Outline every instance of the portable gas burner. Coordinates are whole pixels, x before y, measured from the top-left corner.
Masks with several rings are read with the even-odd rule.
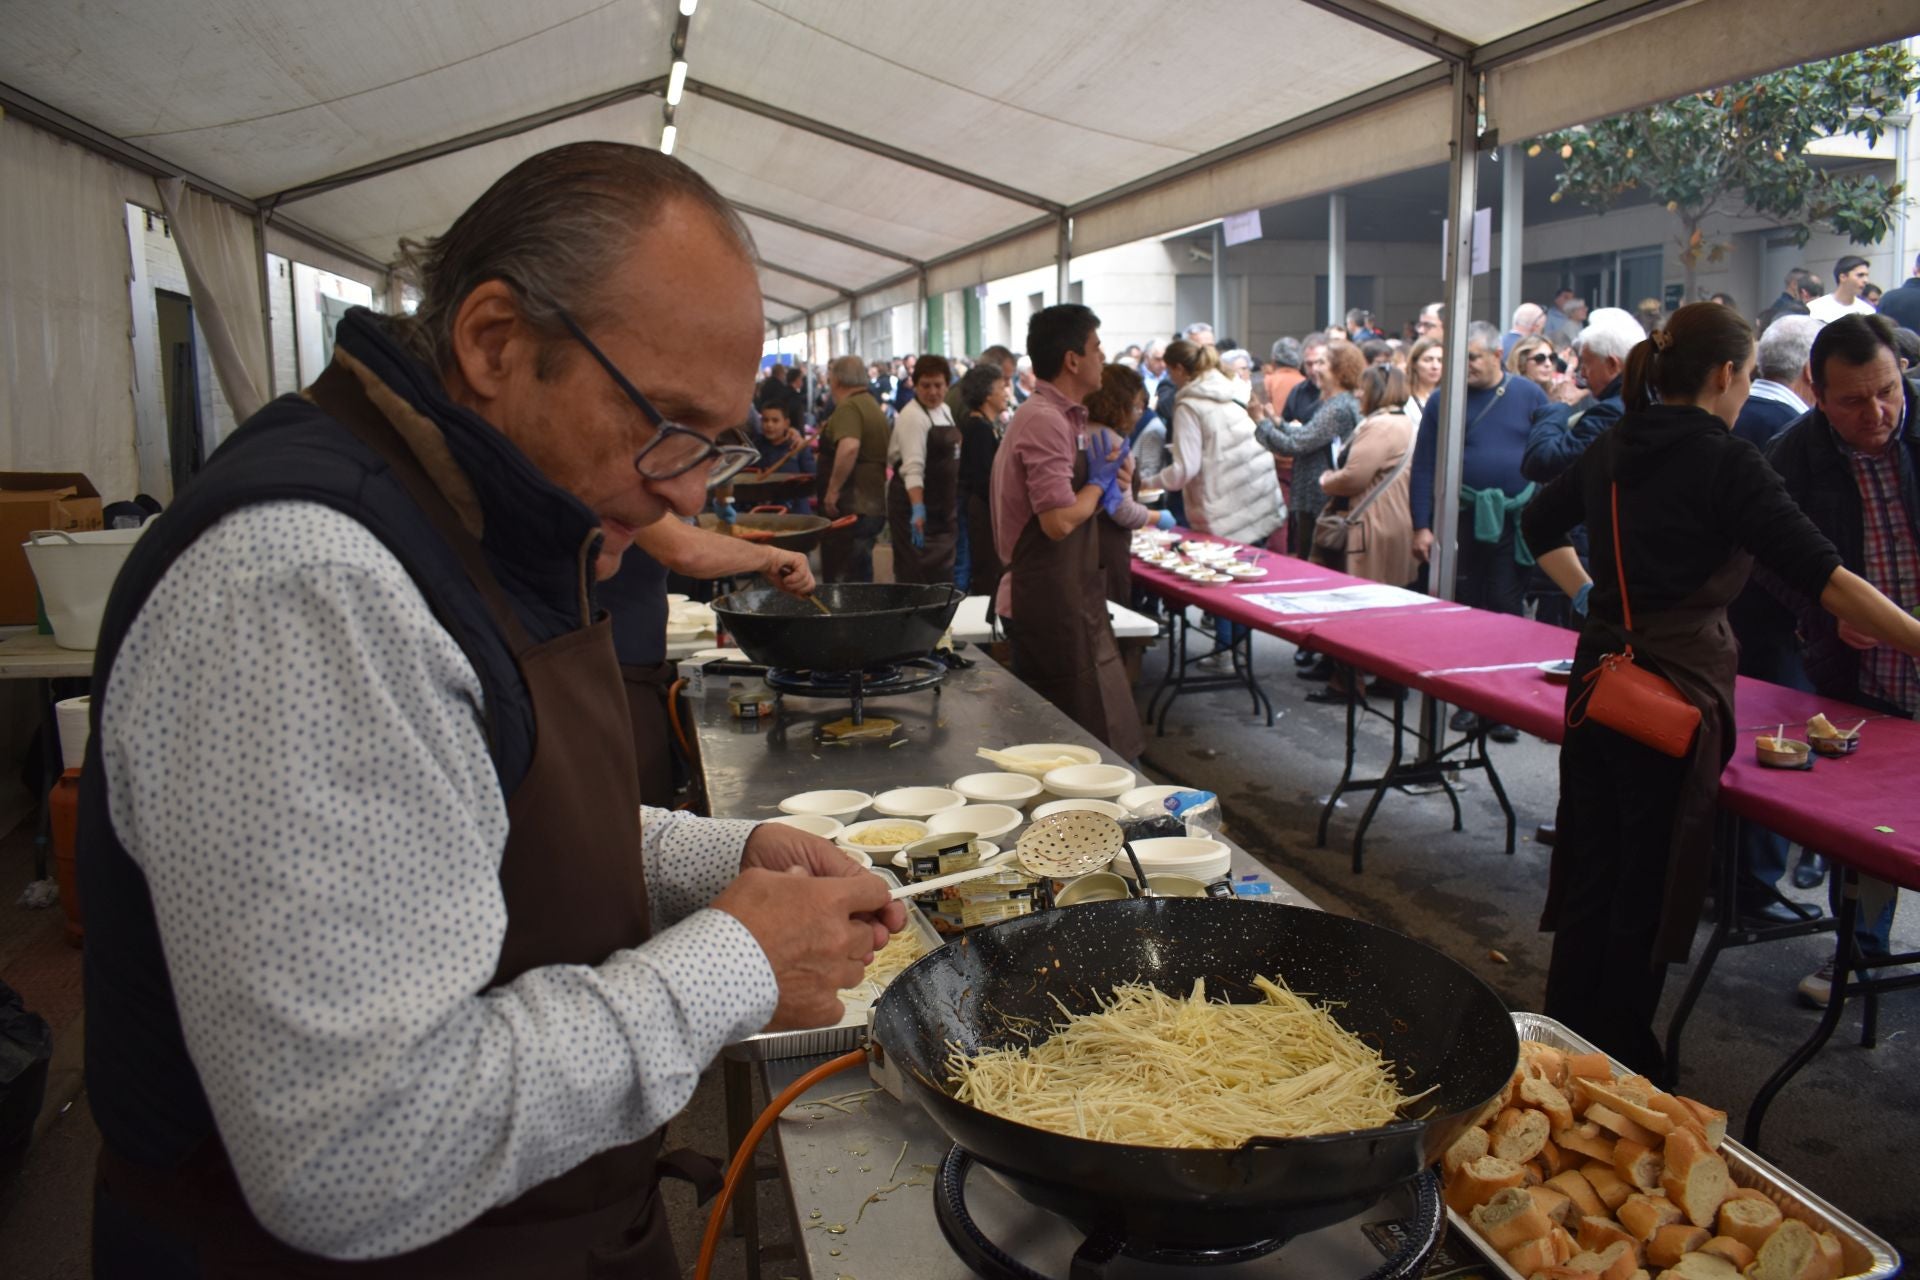
[[[864,699],[907,694],[929,689],[937,690],[949,668],[937,658],[929,657],[861,670],[836,672],[769,669],[764,676],[766,684],[777,693],[805,697],[851,701],[850,717],[821,728],[824,737],[887,737],[897,725],[881,718],[867,719],[864,709]]]
[[[1142,1280],[1185,1275],[1203,1269],[1220,1280],[1306,1280],[1417,1280],[1440,1248],[1445,1221],[1437,1177],[1430,1172],[1385,1194],[1375,1206],[1344,1221],[1289,1240],[1257,1240],[1209,1249],[1164,1248],[1109,1232],[1088,1232],[1064,1217],[1030,1203],[956,1145],[943,1160],[935,1189],[936,1218],[946,1239],[969,1269],[990,1280]]]

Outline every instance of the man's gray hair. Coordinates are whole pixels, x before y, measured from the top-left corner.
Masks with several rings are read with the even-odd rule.
[[[1215,333],[1214,327],[1210,323],[1202,321],[1190,324],[1183,332],[1185,338],[1191,341],[1203,333],[1212,337]]]
[[[1330,345],[1331,340],[1324,330],[1314,330],[1306,334],[1300,341],[1301,356],[1303,361],[1307,354],[1317,349],[1324,348]]]
[[[402,241],[403,270],[414,278],[423,295],[414,315],[394,320],[403,345],[439,371],[451,367],[453,329],[461,304],[477,286],[499,279],[512,289],[524,318],[533,328],[558,340],[568,335],[559,317],[562,310],[584,328],[620,316],[623,306],[608,290],[609,270],[631,250],[639,233],[656,222],[674,201],[687,201],[707,212],[750,262],[757,259],[751,234],[733,207],[691,167],[648,147],[600,141],[561,145],[526,159],[498,179],[439,236],[424,242]]]
[[[859,355],[844,355],[833,360],[830,366],[830,378],[834,386],[841,389],[855,389],[867,387],[869,367]]]
[[[1798,379],[1807,366],[1813,342],[1822,327],[1822,322],[1811,317],[1794,314],[1783,316],[1773,321],[1759,340],[1756,359],[1758,376],[1781,385],[1790,385]]]
[[[1276,340],[1272,345],[1270,356],[1272,362],[1287,368],[1300,369],[1303,356],[1302,346],[1299,340],[1291,337],[1283,337]]]
[[[1495,325],[1484,321],[1474,321],[1469,324],[1467,334],[1469,346],[1477,346],[1498,354],[1503,344],[1503,335]]]
[[[1545,310],[1536,303],[1524,302],[1513,313],[1510,323],[1511,330],[1524,336],[1537,332],[1544,324],[1546,317]]]
[[[1618,360],[1624,363],[1632,349],[1647,337],[1646,330],[1632,314],[1620,308],[1606,307],[1592,311],[1585,327],[1573,344],[1578,350],[1591,353],[1598,357]]]

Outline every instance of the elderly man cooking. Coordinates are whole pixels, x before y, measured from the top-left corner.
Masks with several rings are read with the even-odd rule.
[[[104,1140],[95,1213],[95,1275],[517,1277],[678,1275],[656,1188],[661,1133],[722,1045],[766,1027],[822,1025],[901,917],[878,880],[802,832],[641,809],[619,667],[593,588],[647,525],[700,509],[708,484],[752,457],[733,427],[745,418],[763,327],[751,245],[734,212],[689,168],[643,147],[583,142],[534,156],[500,179],[421,256],[421,308],[409,319],[348,314],[331,365],[303,395],[280,398],[242,426],[128,559],[102,627],[79,841],[91,933],[87,955],[87,1081]]]

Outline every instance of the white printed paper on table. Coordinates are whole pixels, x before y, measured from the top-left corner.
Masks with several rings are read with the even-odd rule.
[[[1372,609],[1404,607],[1434,603],[1433,598],[1398,587],[1381,584],[1358,584],[1334,589],[1306,592],[1250,594],[1242,598],[1249,603],[1276,613],[1298,615],[1327,615]]]

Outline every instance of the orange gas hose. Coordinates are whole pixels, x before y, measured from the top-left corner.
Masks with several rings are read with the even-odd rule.
[[[674,680],[669,686],[666,697],[666,706],[671,729],[688,761],[694,760],[694,752],[679,713],[679,702],[678,697],[688,682],[682,677]]]
[[[694,1280],[708,1280],[726,1212],[740,1182],[752,1168],[757,1144],[781,1113],[801,1094],[826,1077],[865,1064],[865,1051],[854,1050],[828,1061],[803,1075],[770,1101],[749,1130],[735,1154],[725,1176],[723,1185],[712,1206],[694,1272]]]

